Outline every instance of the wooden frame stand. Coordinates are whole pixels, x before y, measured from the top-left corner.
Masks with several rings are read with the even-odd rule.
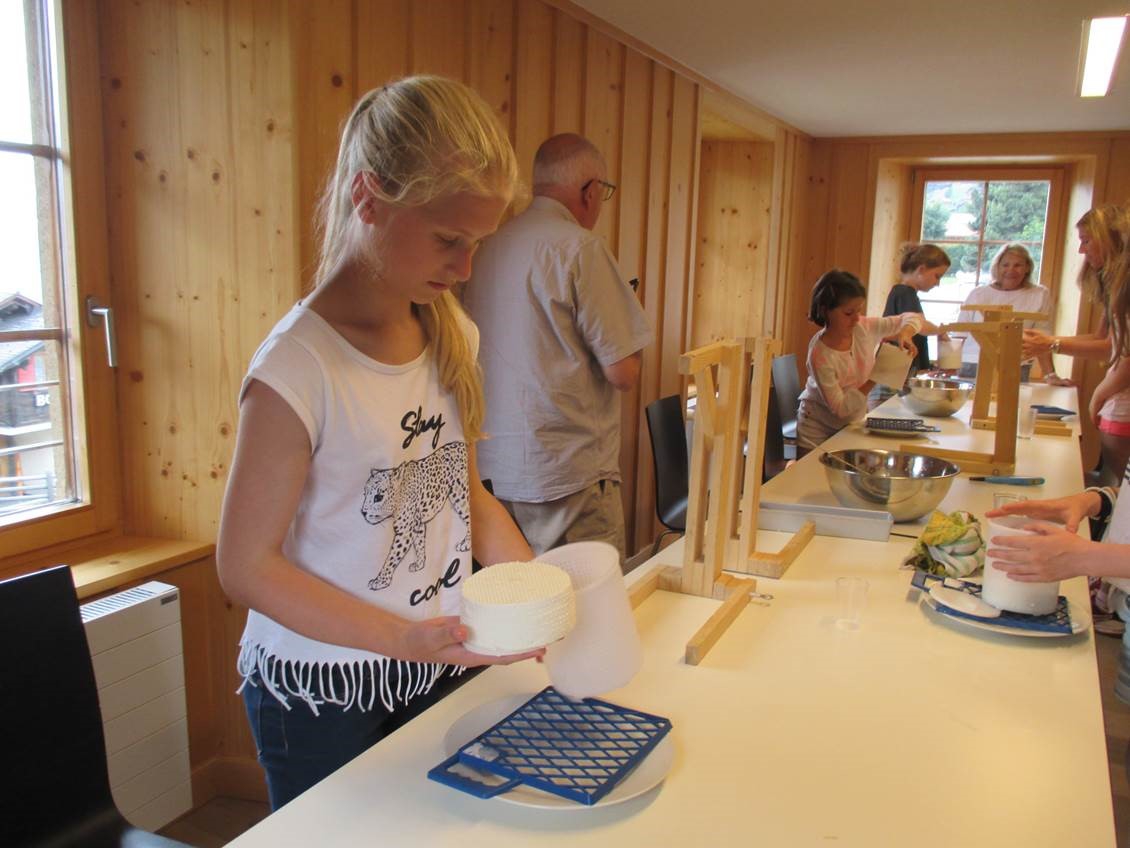
[[[901,450],[938,457],[956,463],[963,472],[992,475],[1009,475],[1015,470],[1017,418],[1018,412],[1023,321],[1044,318],[1043,314],[1014,312],[1008,306],[978,308],[985,316],[985,322],[963,322],[945,325],[943,331],[965,331],[973,335],[980,347],[977,379],[969,425],[975,429],[995,430],[994,451],[990,453],[960,451],[909,444],[900,445]],[[996,388],[997,416],[989,417],[989,408]]]
[[[814,523],[808,522],[778,554],[760,554],[755,550],[758,499],[760,492],[771,357],[779,345],[771,339],[723,340],[688,352],[680,358],[680,373],[693,376],[697,391],[683,568],[658,566],[636,583],[629,595],[634,608],[657,589],[718,599],[724,602],[686,644],[685,661],[696,666],[749,601],[757,581],[722,573],[729,548],[737,541],[738,561],[732,570],[780,576],[815,532]],[[743,464],[743,429],[748,433],[748,450]],[[750,378],[752,354],[754,364],[752,382]],[[740,519],[741,534],[735,534]]]

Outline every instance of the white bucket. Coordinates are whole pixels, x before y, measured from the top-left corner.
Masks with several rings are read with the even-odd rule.
[[[1034,615],[1043,615],[1053,612],[1058,604],[1059,582],[1023,582],[1012,579],[1005,572],[994,567],[994,557],[986,556],[982,584],[982,600],[999,609]],[[1021,529],[1034,520],[1021,516],[1005,516],[988,520],[985,536],[987,547],[992,548],[992,537],[1012,535],[1029,535],[1031,531]]]
[[[637,673],[642,663],[642,647],[620,568],[619,555],[616,549],[607,543],[594,541],[569,544],[541,554],[536,560],[562,568],[573,581],[576,605],[576,626],[563,640],[547,646],[544,662],[552,685],[564,695],[577,699],[599,695],[626,685]]]

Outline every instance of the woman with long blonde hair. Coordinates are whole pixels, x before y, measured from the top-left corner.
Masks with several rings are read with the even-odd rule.
[[[511,518],[479,482],[474,454],[483,416],[482,392],[476,362],[477,332],[451,291],[470,276],[472,257],[480,241],[495,230],[517,184],[517,166],[510,143],[488,106],[466,86],[443,78],[422,76],[399,80],[363,95],[344,126],[337,163],[321,204],[322,248],[313,290],[278,323],[254,355],[241,389],[239,432],[220,528],[217,557],[221,585],[233,600],[250,608],[239,659],[243,698],[275,810],[439,698],[463,667],[514,661],[541,653],[487,658],[463,647],[467,634],[458,617],[461,583],[470,575],[472,554],[485,564],[533,557]]]

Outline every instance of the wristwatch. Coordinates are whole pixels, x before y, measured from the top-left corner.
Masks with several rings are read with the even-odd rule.
[[[1050,351],[1055,354],[1060,353],[1061,341],[1058,337],[1054,337],[1052,341],[1050,347]]]

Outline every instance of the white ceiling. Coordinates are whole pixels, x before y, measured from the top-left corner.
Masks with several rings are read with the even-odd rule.
[[[1083,100],[1075,95],[1083,18],[1130,13],[1130,0],[799,0],[575,0],[592,13],[785,122],[815,137],[844,136],[1130,129],[1130,37],[1126,37],[1111,92],[1104,98]]]

